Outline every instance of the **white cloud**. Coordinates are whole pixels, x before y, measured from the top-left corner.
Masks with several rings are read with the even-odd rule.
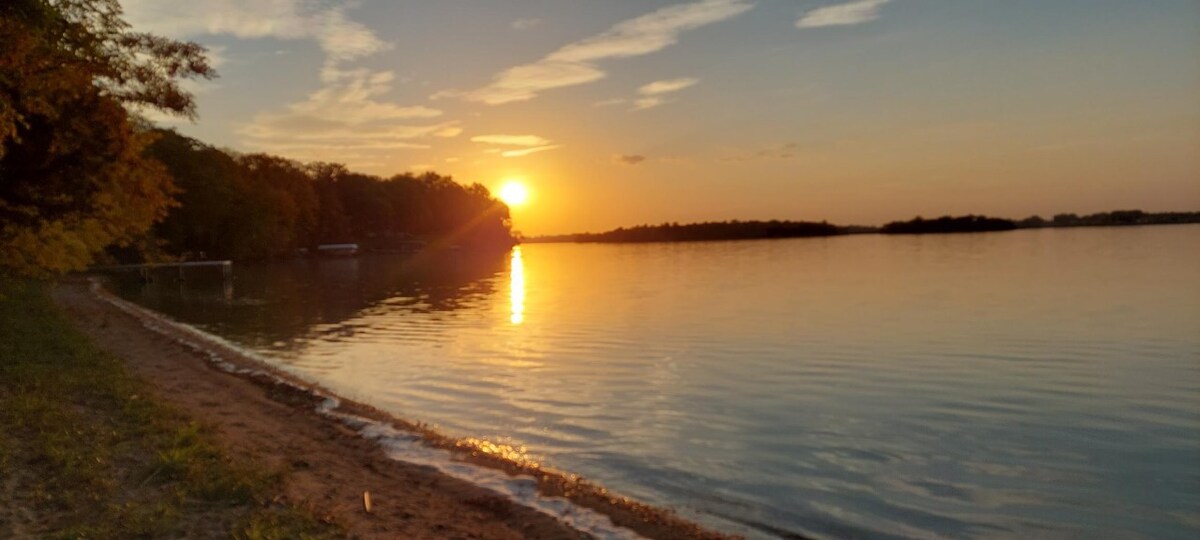
[[[619,105],[626,103],[628,100],[620,98],[614,98],[616,99],[611,99],[594,102],[592,105],[594,107],[605,107]]]
[[[241,38],[255,38],[272,37],[280,39],[299,39],[312,36],[312,24],[300,1],[296,0],[241,1],[237,0],[211,0],[202,2],[191,0],[124,0],[122,4],[128,21],[136,28],[179,37],[226,34]]]
[[[634,101],[634,108],[631,110],[643,110],[659,106],[667,102],[664,98],[658,97],[643,97],[645,98],[640,98]]]
[[[255,113],[248,123],[237,128],[243,143],[255,150],[280,153],[296,159],[355,160],[351,165],[379,163],[392,151],[410,149],[425,149],[431,146],[417,141],[429,137],[455,137],[463,131],[455,122],[412,124],[441,116],[443,111],[423,106],[401,106],[386,100],[394,85],[393,72],[350,67],[349,63],[392,48],[366,26],[347,17],[350,2],[297,0],[123,0],[128,20],[137,28],[181,38],[223,34],[245,39],[315,40],[324,57],[319,74],[322,85],[303,100],[274,111]],[[217,60],[222,58],[224,50],[217,50]]]
[[[517,30],[528,30],[539,26],[543,22],[542,19],[536,18],[528,18],[524,19],[519,19],[512,22],[511,27]]]
[[[531,154],[556,149],[562,147],[559,145],[544,145],[530,148],[515,150],[504,151],[500,155],[507,158],[516,157],[522,157]]]
[[[656,81],[643,86],[637,91],[643,95],[654,95],[675,92],[692,86],[700,81],[694,78],[679,78],[676,79]]]
[[[695,78],[678,78],[676,79],[662,80],[649,83],[639,88],[638,92],[642,97],[634,101],[634,106],[632,110],[643,110],[659,106],[669,102],[665,95],[683,90],[696,84],[700,81]]]
[[[450,125],[433,133],[434,136],[444,138],[451,138],[456,137],[461,134],[464,130],[463,128],[456,125]]]
[[[452,91],[439,92],[438,97],[452,96],[471,101],[494,105],[532,99],[545,90],[594,82],[607,76],[594,63],[603,60],[640,56],[659,51],[677,42],[682,32],[729,19],[752,8],[754,4],[747,0],[703,0],[696,2],[668,6],[648,14],[618,23],[605,32],[562,47],[535,62],[510,68],[497,74],[487,86],[466,92]]]
[[[525,146],[532,147],[549,145],[551,141],[535,135],[513,135],[497,134],[495,135],[484,135],[472,137],[470,141],[481,143],[497,145],[516,146]]]
[[[814,9],[809,11],[796,22],[797,28],[808,28],[860,24],[877,19],[879,10],[892,0],[860,0],[851,2]]]

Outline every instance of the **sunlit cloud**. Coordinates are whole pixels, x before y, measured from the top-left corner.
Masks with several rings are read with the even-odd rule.
[[[518,30],[528,30],[541,25],[543,19],[535,18],[517,19],[511,23],[511,28]]]
[[[639,88],[638,92],[642,97],[634,101],[634,106],[633,110],[642,110],[656,107],[665,103],[669,102],[664,95],[680,91],[696,84],[700,80],[693,78],[677,78],[679,79],[662,80],[649,83]]]
[[[814,9],[804,14],[796,23],[797,28],[809,28],[860,24],[872,21],[878,18],[880,9],[892,0],[859,0],[851,2]]]
[[[653,97],[646,97],[635,100],[633,110],[643,110],[653,108],[661,105],[667,102],[667,100],[661,97],[651,96]]]
[[[411,121],[432,119],[442,115],[442,111],[424,106],[402,106],[378,100],[390,91],[393,78],[391,72],[371,72],[367,70],[351,70],[312,93],[304,100],[287,106],[281,111],[257,113],[249,122],[238,129],[244,143],[261,151],[284,153],[297,159],[339,159],[339,152],[349,155],[348,150],[376,150],[383,152],[401,149],[422,149],[430,146],[410,141],[415,139],[461,133],[461,128],[452,122],[432,124],[410,125]]]
[[[643,95],[654,95],[675,92],[686,88],[695,85],[700,80],[693,78],[680,78],[678,79],[664,80],[652,82],[641,87],[638,92]]]
[[[625,155],[619,154],[612,157],[612,161],[617,164],[626,165],[636,165],[646,161],[646,156],[642,155]]]
[[[526,146],[530,147],[539,146],[544,146],[550,144],[550,140],[534,135],[513,135],[497,134],[495,135],[484,135],[472,137],[470,141],[474,142],[497,145],[518,146]]]
[[[624,104],[628,102],[628,100],[620,98],[614,98],[595,102],[591,105],[594,107],[606,107],[619,105]]]
[[[559,145],[545,145],[536,147],[505,151],[500,154],[504,158],[521,157],[535,153],[556,149],[562,147]]]
[[[300,0],[260,1],[214,0],[203,2],[191,0],[123,0],[121,4],[128,20],[135,28],[144,29],[172,36],[216,35],[227,34],[242,39],[271,37],[278,39],[299,39],[313,36],[314,25],[310,14],[305,12]]]
[[[464,130],[460,127],[456,125],[450,125],[433,133],[434,136],[444,138],[451,138],[456,137],[461,134]]]
[[[542,91],[594,82],[606,77],[606,73],[594,64],[603,60],[641,56],[659,51],[677,42],[681,33],[731,18],[752,8],[754,4],[747,0],[704,0],[702,1],[668,6],[645,15],[621,22],[602,33],[564,46],[535,62],[510,68],[497,74],[489,85],[470,91],[442,91],[433,97],[458,97],[469,101],[495,105],[533,99]]]
[[[354,160],[353,166],[380,162],[389,152],[408,149],[425,149],[431,146],[413,139],[457,136],[463,130],[454,122],[412,125],[412,121],[424,121],[441,116],[443,111],[423,106],[402,106],[386,100],[394,85],[393,72],[347,67],[352,62],[393,47],[364,25],[349,18],[346,11],[348,4],[310,2],[306,0],[209,0],[202,2],[191,0],[124,0],[123,4],[130,22],[137,27],[175,37],[185,38],[203,35],[231,35],[238,38],[266,38],[315,41],[324,56],[319,73],[322,86],[298,102],[286,105],[279,110],[257,113],[236,130],[245,145],[256,150],[284,154],[295,159]]]

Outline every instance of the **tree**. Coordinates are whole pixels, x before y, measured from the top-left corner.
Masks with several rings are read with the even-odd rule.
[[[84,268],[105,246],[127,244],[145,233],[171,207],[173,187],[166,169],[142,154],[152,137],[135,123],[126,108],[157,110],[176,115],[194,116],[193,98],[178,85],[179,79],[216,76],[206,62],[202,46],[131,31],[116,0],[6,0],[0,4],[0,271],[24,275],[46,275]]]

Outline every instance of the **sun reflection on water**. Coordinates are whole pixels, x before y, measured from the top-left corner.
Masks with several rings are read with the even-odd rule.
[[[525,281],[523,261],[520,246],[517,246],[512,249],[510,268],[510,287],[511,315],[510,320],[513,325],[518,325],[522,323],[524,319],[525,303]]]

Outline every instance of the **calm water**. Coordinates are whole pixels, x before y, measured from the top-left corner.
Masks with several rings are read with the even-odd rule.
[[[378,257],[237,267],[232,291],[197,274],[183,285],[164,279],[154,286],[124,285],[121,294],[258,351],[295,373],[406,418],[430,422],[449,434],[521,446],[531,458],[588,477],[631,497],[671,507],[713,526],[754,536],[969,538],[1024,537],[1195,538],[1200,532],[1200,225],[909,237],[874,236],[722,243],[631,245],[529,245],[492,260],[450,255],[423,261]]]

